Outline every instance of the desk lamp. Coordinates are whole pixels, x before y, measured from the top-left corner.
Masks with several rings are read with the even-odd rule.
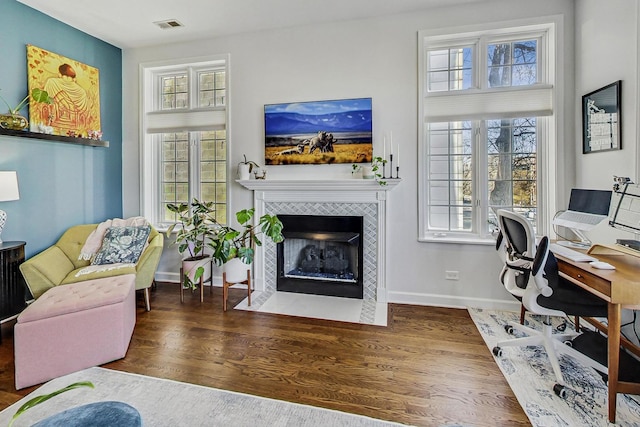
[[[19,200],[19,194],[17,177],[17,173],[14,171],[0,171],[0,202]],[[2,243],[1,236],[2,230],[6,222],[7,216],[6,212],[0,209],[0,244]]]

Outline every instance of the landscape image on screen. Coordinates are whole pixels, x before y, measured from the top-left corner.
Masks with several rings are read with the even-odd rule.
[[[265,165],[304,164],[359,163],[371,162],[373,153],[372,136],[372,98],[351,99],[275,104],[265,105]]]

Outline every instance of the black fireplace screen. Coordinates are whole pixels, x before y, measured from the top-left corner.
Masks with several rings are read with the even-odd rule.
[[[356,283],[358,276],[358,252],[360,237],[359,233],[350,233],[294,233],[284,241],[283,255],[284,259],[284,277],[315,279]]]
[[[278,274],[277,279],[277,290],[282,291],[356,298],[362,298],[363,292],[362,270],[363,258],[362,238],[363,234],[363,218],[347,216],[279,215],[278,215],[284,225],[283,232],[285,240],[278,244],[277,251]]]

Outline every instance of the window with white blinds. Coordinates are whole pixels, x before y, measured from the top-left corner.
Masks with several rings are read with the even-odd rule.
[[[188,203],[196,198],[202,201],[214,202],[217,220],[224,224],[227,220],[227,121],[227,89],[228,73],[226,60],[220,59],[195,63],[144,67],[143,75],[144,101],[143,137],[144,141],[143,158],[143,214],[161,228],[176,221],[175,215],[165,207],[171,203]]]
[[[420,241],[487,241],[497,227],[495,211],[500,208],[512,209],[526,215],[537,226],[543,205],[541,199],[540,171],[549,167],[543,154],[556,149],[549,120],[553,119],[555,63],[550,45],[554,43],[553,23],[526,27],[495,29],[470,33],[434,36],[421,32],[419,50],[420,61],[419,156]]]

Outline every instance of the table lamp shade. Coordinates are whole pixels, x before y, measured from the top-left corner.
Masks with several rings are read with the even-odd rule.
[[[17,173],[14,171],[0,171],[0,202],[19,200],[19,193],[17,177]]]
[[[17,177],[17,173],[14,171],[0,171],[0,202],[19,200],[19,194]],[[7,217],[6,212],[0,209],[0,244],[2,243],[1,236],[2,230],[6,222]]]

